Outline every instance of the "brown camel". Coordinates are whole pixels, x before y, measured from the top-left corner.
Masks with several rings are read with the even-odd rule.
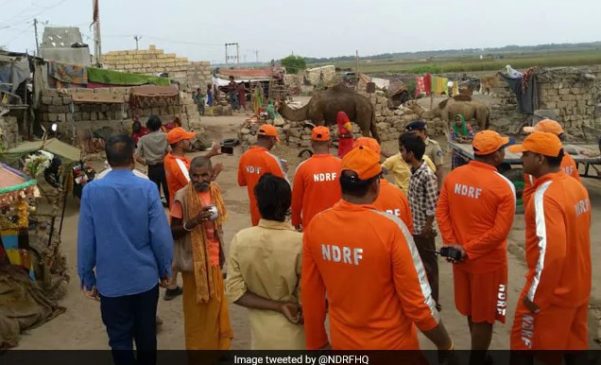
[[[477,121],[480,130],[488,129],[489,125],[490,113],[489,107],[487,105],[477,101],[457,101],[452,98],[449,98],[439,103],[438,108],[440,112],[442,120],[447,121],[453,120],[457,114],[462,114],[467,121],[474,119]]]
[[[309,102],[304,106],[298,109],[292,109],[283,102],[278,102],[278,112],[286,119],[292,121],[304,121],[309,120],[316,125],[336,125],[336,119],[338,111],[344,111],[348,116],[351,121],[356,123],[360,128],[364,136],[369,136],[371,131],[372,137],[380,141],[376,126],[375,113],[374,108],[369,99],[353,91],[342,85],[338,85],[326,90],[315,92]]]

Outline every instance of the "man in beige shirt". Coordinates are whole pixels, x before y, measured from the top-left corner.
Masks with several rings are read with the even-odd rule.
[[[251,331],[251,350],[281,349],[291,350],[298,349],[305,349],[305,341],[301,310],[299,302],[302,242],[302,234],[296,231],[285,219],[291,203],[291,187],[285,179],[266,173],[260,179],[254,190],[261,218],[258,225],[250,228],[243,229],[234,236],[229,249],[228,268],[226,283],[226,294],[231,301],[249,309],[249,315]]]

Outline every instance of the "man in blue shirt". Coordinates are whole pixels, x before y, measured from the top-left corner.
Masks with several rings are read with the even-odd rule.
[[[156,360],[156,313],[160,281],[162,285],[168,283],[171,273],[173,238],[155,183],[135,176],[131,170],[134,159],[134,143],[130,137],[123,135],[110,137],[105,148],[108,161],[112,169],[103,179],[91,182],[83,190],[78,231],[78,270],[84,293],[88,297],[100,300],[102,319],[106,327],[115,364],[134,364],[133,340],[136,344],[138,364],[154,364]]]

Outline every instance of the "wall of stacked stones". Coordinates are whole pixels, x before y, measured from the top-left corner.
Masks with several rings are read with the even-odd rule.
[[[185,57],[178,57],[173,53],[166,53],[161,49],[157,49],[154,45],[150,45],[148,50],[136,50],[114,51],[103,55],[103,63],[105,68],[127,72],[149,74],[155,75],[162,73],[167,73],[171,79],[179,82],[183,89],[190,90],[195,87],[200,87],[204,90],[207,84],[211,82],[211,68],[210,63],[205,61],[191,62]]]
[[[188,122],[193,119],[199,120],[197,108],[189,94],[180,92],[180,104],[171,106],[159,105],[148,108],[131,110],[129,104],[130,88],[124,87],[121,88],[77,89],[48,89],[43,91],[40,106],[37,111],[37,117],[45,127],[57,122],[60,133],[69,136],[79,129],[95,130],[105,127],[109,127],[115,132],[127,132],[131,130],[132,119],[136,113],[143,123],[151,115],[159,115],[165,124],[177,116],[181,119],[185,127],[189,127]],[[118,100],[124,100],[124,103],[73,103],[73,96],[75,92],[79,94],[85,93],[96,94],[104,100],[108,97]]]
[[[5,149],[9,149],[14,147],[23,140],[22,136],[19,136],[18,130],[18,126],[17,117],[5,115],[0,117],[0,146]]]
[[[537,74],[539,93],[539,109],[549,110],[558,116],[570,136],[578,138],[590,137],[591,131],[601,131],[601,66],[576,68],[569,67],[539,70]],[[493,126],[497,123],[503,125],[506,120],[525,120],[528,116],[517,112],[517,101],[513,92],[504,81],[500,80],[495,87],[490,90],[493,101],[491,108],[491,121]]]

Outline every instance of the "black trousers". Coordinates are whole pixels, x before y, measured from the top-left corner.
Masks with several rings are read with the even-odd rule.
[[[169,193],[167,184],[166,180],[166,176],[163,163],[152,165],[148,165],[148,176],[151,181],[155,182],[159,191],[159,195],[162,186],[164,197],[165,195],[168,207],[169,205]]]
[[[436,254],[435,237],[425,237],[421,235],[414,235],[413,237],[421,259],[425,269],[426,273],[432,292],[432,296],[438,306],[439,304],[439,279],[437,258]]]
[[[156,336],[156,315],[159,293],[158,285],[149,291],[133,295],[117,297],[110,297],[100,296],[102,320],[106,327],[115,365],[124,365],[137,364],[152,365],[156,364],[157,341]],[[136,348],[136,356],[134,356],[133,347],[134,340]]]

